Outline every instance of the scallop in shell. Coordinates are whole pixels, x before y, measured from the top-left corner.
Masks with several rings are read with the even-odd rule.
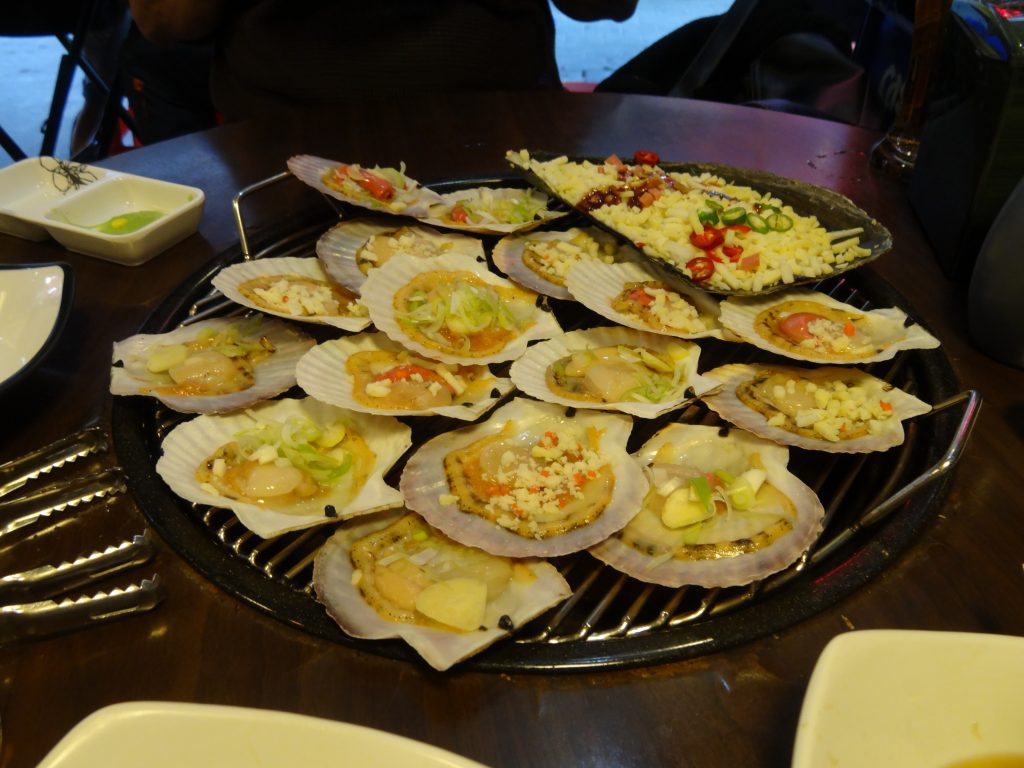
[[[174,493],[191,502],[232,509],[244,526],[263,538],[401,505],[401,494],[385,482],[384,475],[411,444],[411,430],[392,417],[368,415],[337,408],[311,398],[271,401],[231,416],[201,416],[177,426],[164,439],[156,470]]]
[[[567,215],[567,211],[557,211],[549,209],[551,198],[542,192],[529,188],[512,188],[475,187],[442,195],[439,203],[431,206],[428,215],[419,218],[425,223],[442,228],[488,234],[504,234],[527,231],[547,222]]]
[[[573,298],[566,286],[566,276],[570,267],[579,262],[588,262],[595,259],[612,260],[620,249],[629,247],[619,243],[613,236],[595,228],[574,228],[563,231],[548,231],[509,235],[501,239],[494,247],[492,255],[495,266],[517,284],[554,298],[569,300]]]
[[[376,211],[417,217],[425,215],[431,206],[443,202],[439,194],[422,186],[416,181],[405,175],[404,167],[399,169],[375,167],[371,169],[355,164],[347,164],[309,154],[290,157],[287,163],[288,170],[306,184],[326,195],[350,204]]]
[[[497,410],[487,421],[435,437],[415,452],[404,469],[400,485],[408,506],[456,541],[499,555],[514,557],[548,557],[582,550],[624,526],[637,510],[648,486],[640,469],[624,450],[632,425],[630,417],[583,410],[569,417],[563,407],[519,398]]]
[[[670,284],[639,264],[627,261],[609,264],[591,260],[572,267],[568,272],[566,285],[573,298],[603,317],[630,328],[689,339],[709,337],[722,338],[717,299],[696,289]]]
[[[226,267],[213,277],[212,285],[233,301],[241,305],[270,314],[296,321],[328,325],[350,331],[360,331],[370,324],[368,314],[356,295],[337,285],[331,284],[316,258],[279,257],[246,261]]]
[[[329,615],[351,636],[366,639],[403,638],[434,668],[441,671],[468,657],[474,655],[569,596],[570,586],[551,564],[538,560],[511,560],[456,543],[412,513],[387,512],[346,523],[320,548],[314,561],[313,582],[318,600],[324,604]]]
[[[449,364],[424,358],[405,349],[382,333],[365,333],[319,344],[301,359],[296,370],[297,382],[308,394],[324,402],[362,412],[386,415],[436,414],[463,420],[474,420],[494,406],[513,386],[510,380],[493,376],[486,366]]]
[[[110,392],[115,395],[141,395],[155,397],[171,409],[186,413],[220,413],[247,407],[286,391],[296,383],[295,371],[297,362],[314,344],[314,340],[281,322],[254,315],[248,318],[212,319],[198,322],[161,334],[140,334],[115,343],[113,347]]]
[[[696,373],[700,350],[694,343],[620,327],[601,327],[585,330],[573,331],[531,346],[511,367],[510,376],[514,384],[525,393],[544,401],[576,407],[619,411],[643,418],[653,418],[679,407],[717,385]]]
[[[624,528],[589,550],[594,556],[618,570],[643,581],[674,587],[693,584],[709,588],[745,585],[792,565],[821,533],[824,510],[815,493],[787,469],[788,449],[734,429],[724,436],[716,427],[674,424],[660,431],[635,454],[650,476],[650,488],[639,513]]]
[[[740,338],[764,350],[795,359],[821,363],[867,363],[892,359],[900,350],[939,347],[939,341],[917,324],[907,325],[907,314],[896,308],[859,310],[819,292],[798,291],[756,299],[729,298],[721,303],[721,321],[724,327]]]
[[[325,272],[334,280],[352,291],[359,292],[369,271],[380,266],[397,252],[428,258],[451,252],[463,253],[479,260],[485,259],[482,242],[474,237],[455,233],[442,233],[423,225],[398,225],[395,221],[381,217],[356,219],[337,224],[320,237],[316,245],[316,253]]]
[[[902,420],[927,413],[932,409],[928,404],[886,382],[858,369],[836,366],[807,369],[777,365],[753,365],[731,364],[707,372],[705,377],[722,382],[722,389],[714,395],[704,397],[706,404],[723,418],[750,432],[777,443],[833,453],[859,453],[886,450],[902,443],[904,439]]]
[[[369,275],[363,287],[362,299],[376,327],[395,341],[420,354],[448,363],[486,364],[514,359],[522,354],[530,341],[553,336],[561,331],[553,315],[539,306],[537,295],[489,272],[484,264],[460,254],[448,254],[427,260],[400,254]]]

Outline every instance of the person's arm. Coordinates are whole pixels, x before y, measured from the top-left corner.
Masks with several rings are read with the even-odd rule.
[[[146,38],[156,43],[194,41],[209,36],[215,30],[227,0],[129,0],[132,16],[139,29]]]
[[[623,21],[631,17],[639,0],[552,0],[553,5],[560,11],[571,18],[580,21],[591,21],[605,19],[612,19],[616,21]]]

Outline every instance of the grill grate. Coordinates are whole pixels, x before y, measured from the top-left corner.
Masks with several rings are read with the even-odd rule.
[[[826,510],[825,531],[808,554],[786,570],[744,588],[667,588],[643,583],[619,573],[583,553],[553,559],[574,590],[569,600],[517,631],[512,641],[499,644],[462,666],[487,671],[543,671],[629,666],[691,657],[728,647],[789,626],[838,601],[893,562],[928,522],[945,489],[948,471],[958,456],[978,406],[974,393],[958,393],[949,363],[939,350],[909,352],[867,370],[936,406],[931,413],[908,424],[906,443],[883,454],[835,455],[791,449],[790,469],[817,492]],[[305,631],[383,655],[412,660],[417,657],[399,641],[358,641],[344,634],[315,603],[311,582],[313,557],[334,528],[326,525],[265,540],[248,531],[229,510],[188,504],[171,494],[153,470],[163,436],[185,417],[144,398],[117,398],[112,412],[115,443],[132,491],[153,525],[182,556],[228,592]],[[156,311],[142,331],[154,333],[210,317],[241,313],[208,285],[213,268],[189,280]],[[315,216],[305,226],[268,236],[262,250],[249,256],[248,245],[221,255],[216,268],[245,257],[314,256],[316,239],[332,222]],[[863,309],[906,304],[886,285],[862,270],[817,286],[835,298]],[[628,448],[633,450],[668,421],[726,426],[699,401],[657,420],[636,424]],[[725,363],[772,359],[750,346],[713,341],[701,342],[702,371]],[[439,417],[409,418],[415,446],[436,433],[466,424]],[[596,317],[572,303],[552,302],[555,314],[566,329],[593,324]],[[387,478],[394,486],[400,473],[400,464]],[[958,405],[966,406],[960,420],[954,411]]]

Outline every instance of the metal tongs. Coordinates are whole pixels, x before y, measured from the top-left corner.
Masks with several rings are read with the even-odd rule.
[[[148,536],[144,534],[58,565],[43,565],[26,571],[0,576],[0,645],[31,638],[44,637],[151,610],[164,598],[164,589],[157,574],[138,583],[73,598],[61,596],[72,590],[91,587],[102,580],[145,563],[154,555],[154,548]],[[0,500],[0,539],[20,529],[39,525],[49,518],[57,518],[82,504],[123,492],[126,486],[120,471],[107,469],[14,498]],[[22,489],[28,482],[86,456],[107,451],[108,441],[101,429],[90,428],[0,466],[0,498]],[[59,525],[59,519],[50,519],[51,526]]]

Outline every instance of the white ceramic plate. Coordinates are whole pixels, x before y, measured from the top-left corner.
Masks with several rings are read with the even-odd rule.
[[[42,360],[56,342],[70,311],[74,275],[68,265],[48,264],[0,266],[0,391],[19,378]]]
[[[992,634],[895,630],[854,631],[834,638],[822,653],[813,672],[802,706],[795,743],[792,768],[945,768],[976,759],[978,767],[997,764],[980,762],[980,758],[1013,755],[1019,762],[997,765],[1024,766],[1024,638]]]
[[[129,702],[101,708],[73,728],[51,751],[37,768],[277,768],[300,766],[343,765],[365,768],[485,768],[480,764],[441,749],[403,737],[360,726],[277,711],[222,706],[161,702]]]

